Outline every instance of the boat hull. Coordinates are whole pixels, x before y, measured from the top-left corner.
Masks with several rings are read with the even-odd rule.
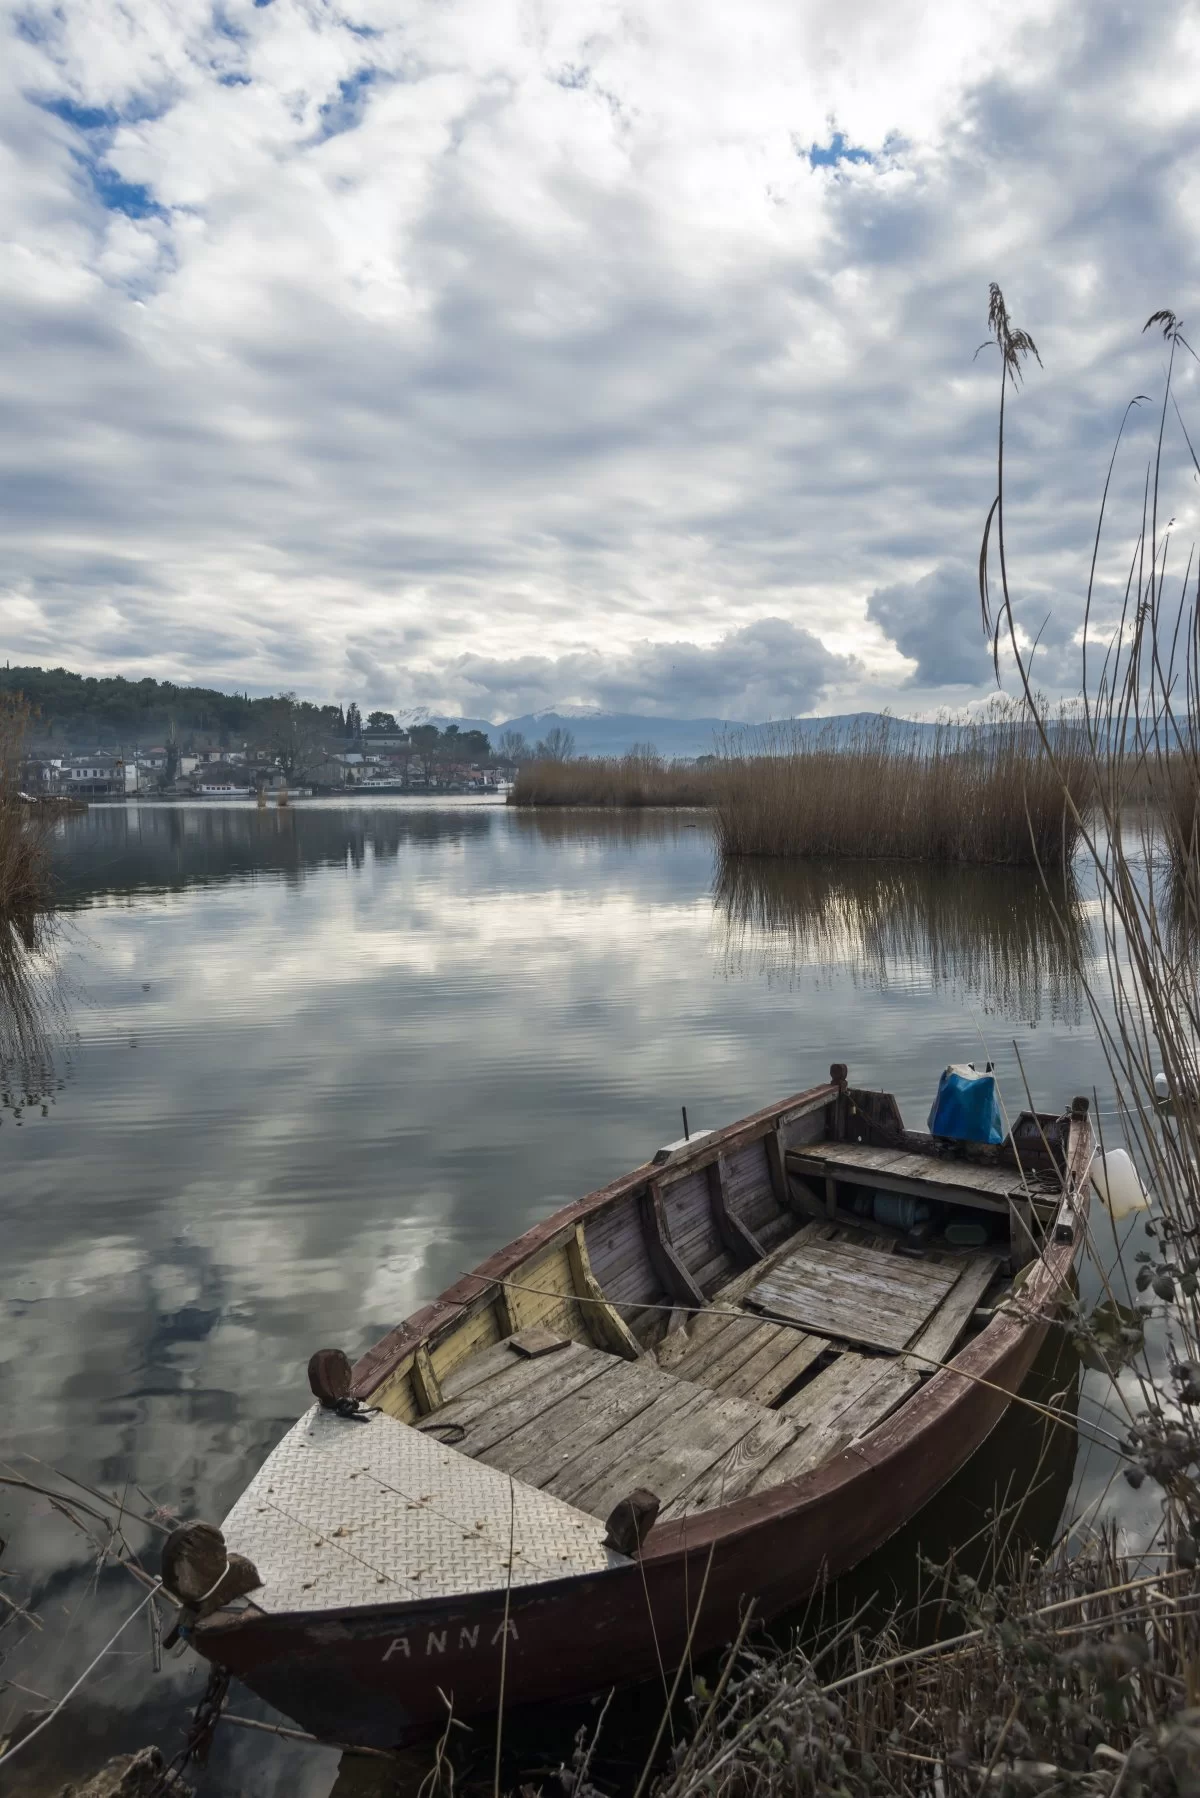
[[[1074,1247],[1058,1243],[1036,1267],[1020,1302],[986,1329],[894,1416],[815,1471],[763,1494],[662,1526],[646,1541],[640,1563],[541,1585],[434,1601],[311,1613],[219,1613],[194,1628],[194,1646],[303,1728],[328,1739],[371,1746],[404,1746],[442,1729],[450,1706],[459,1720],[496,1712],[504,1692],[510,1705],[559,1700],[653,1677],[661,1664],[677,1665],[690,1639],[694,1654],[717,1649],[733,1637],[748,1599],[764,1619],[784,1613],[878,1548],[962,1467],[997,1423],[1034,1362],[1059,1297],[1071,1275]]]

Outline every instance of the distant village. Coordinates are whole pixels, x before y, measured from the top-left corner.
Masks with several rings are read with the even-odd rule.
[[[263,741],[232,741],[230,731],[190,731],[179,741],[66,750],[52,743],[31,742],[20,769],[22,788],[30,798],[64,798],[90,801],[134,798],[229,799],[286,791],[292,796],[329,793],[480,792],[502,790],[516,777],[516,762],[494,752],[484,731],[422,725],[403,730],[389,713],[372,713],[364,723],[353,706],[329,709],[317,723],[296,709]]]

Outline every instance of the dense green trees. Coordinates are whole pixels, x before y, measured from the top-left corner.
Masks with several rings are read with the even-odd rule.
[[[119,676],[89,677],[56,667],[10,666],[0,671],[0,694],[23,694],[34,712],[31,736],[36,743],[64,748],[168,745],[183,746],[196,736],[232,749],[243,744],[274,749],[284,765],[298,769],[314,757],[318,744],[360,739],[364,726],[359,705],[313,704],[289,693],[257,698],[147,679],[132,681]],[[431,725],[414,726],[408,733],[412,747],[428,757],[477,763],[493,753],[486,732]],[[366,730],[395,732],[400,728],[393,713],[376,710],[366,719]]]
[[[269,734],[271,720],[281,702],[281,697],[253,699],[244,693],[229,694],[201,687],[184,687],[151,679],[131,681],[119,676],[88,677],[60,668],[10,666],[0,671],[0,692],[22,693],[34,709],[33,736],[96,746],[118,743],[165,741],[172,731],[181,738],[195,731],[233,739],[254,739]],[[299,701],[299,711],[310,714],[313,724],[329,730],[340,715],[339,707],[319,707]]]

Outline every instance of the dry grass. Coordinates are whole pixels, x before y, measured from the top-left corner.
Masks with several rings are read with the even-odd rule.
[[[810,1653],[780,1654],[743,1644],[727,1671],[719,1705],[700,1700],[692,1738],[678,1749],[676,1767],[657,1784],[657,1798],[810,1798],[836,1793],[846,1798],[985,1798],[1037,1794],[1194,1793],[1200,1764],[1200,1733],[1195,1712],[1186,1711],[1200,1648],[1200,1585],[1193,1570],[1164,1567],[1158,1577],[1118,1554],[1106,1536],[1079,1553],[1016,1569],[1011,1580],[986,1591],[946,1569],[940,1643],[907,1652],[894,1632],[851,1636]]]
[[[831,730],[814,741],[794,725],[780,725],[765,747],[750,753],[736,740],[725,745],[716,774],[715,807],[719,848],[724,856],[843,856],[1059,867],[1071,860],[1079,831],[1073,813],[1063,800],[1064,776],[1082,803],[1086,769],[1083,749],[1065,716],[1060,722],[1059,768],[1053,768],[1026,708],[999,699],[983,714],[969,720],[945,720],[932,735],[918,735],[902,722],[883,717],[839,734]]]
[[[712,770],[665,762],[651,747],[636,747],[625,756],[532,761],[521,767],[509,798],[510,804],[532,806],[597,806],[623,808],[658,806],[708,806],[713,798]]]
[[[0,700],[0,1076],[6,1103],[9,1089],[20,1087],[31,1098],[46,1086],[53,1072],[48,1048],[47,1013],[53,1009],[53,993],[46,976],[51,933],[49,838],[52,825],[47,815],[21,798],[21,759],[30,713],[21,696],[6,696]]]
[[[29,718],[29,706],[18,696],[5,696],[0,703],[0,918],[16,923],[24,936],[29,937],[46,899],[48,884],[47,824],[21,796],[21,759]]]

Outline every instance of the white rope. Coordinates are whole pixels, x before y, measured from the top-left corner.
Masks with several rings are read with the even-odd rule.
[[[194,1599],[185,1599],[184,1603],[190,1608],[196,1608],[205,1602],[215,1593],[230,1570],[230,1564],[227,1557],[224,1567],[216,1580],[205,1593]]]
[[[145,1598],[126,1619],[85,1670],[45,1717],[16,1744],[0,1756],[0,1767],[4,1766],[41,1733],[53,1720],[113,1646],[128,1626],[152,1601],[164,1583],[159,1580]]]

